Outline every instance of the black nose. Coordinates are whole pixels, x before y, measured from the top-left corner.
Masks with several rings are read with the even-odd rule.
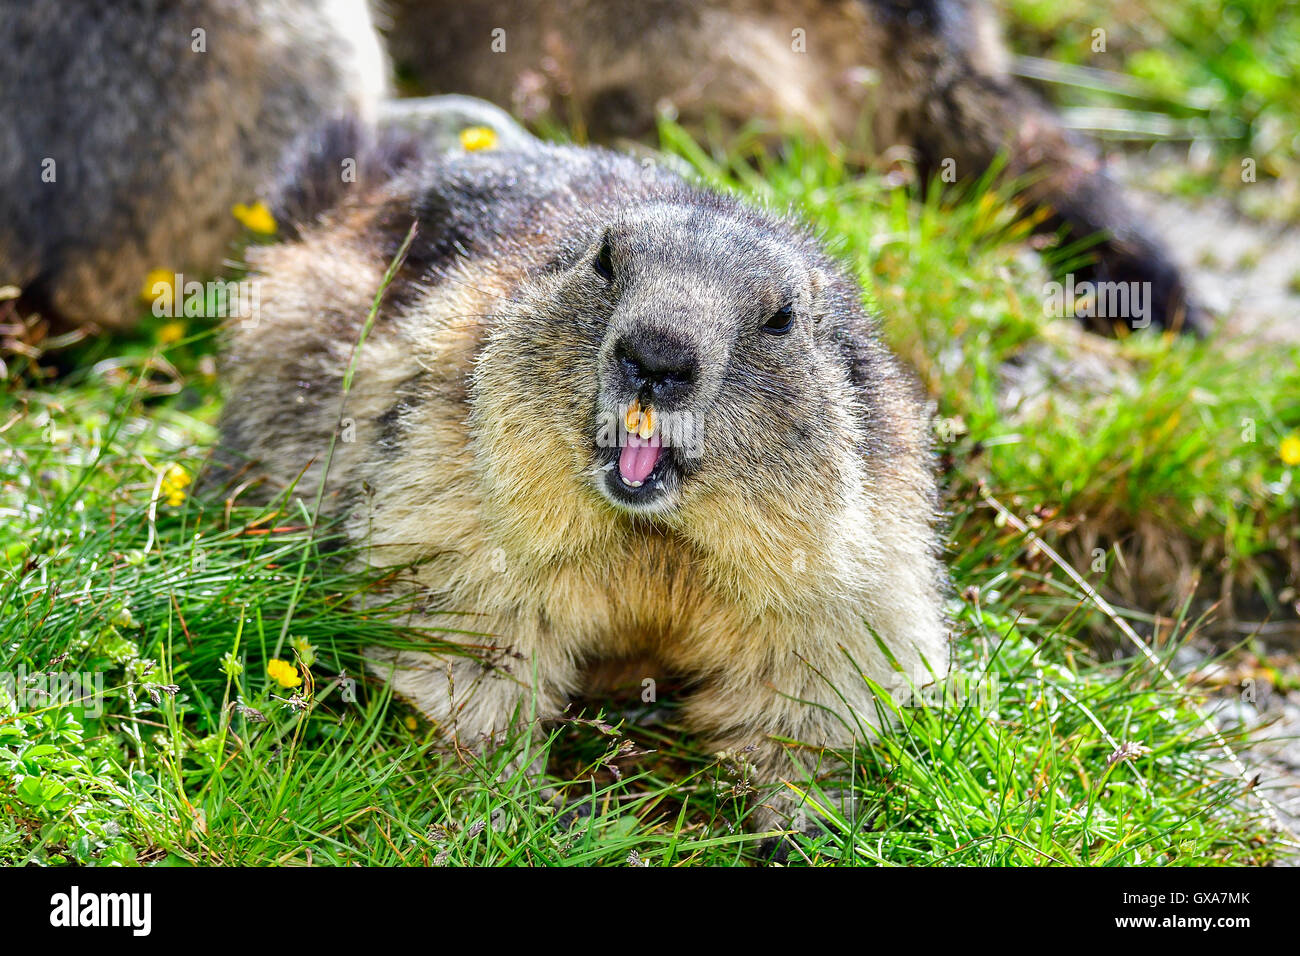
[[[684,399],[694,386],[699,369],[694,349],[685,343],[662,333],[646,333],[621,338],[615,347],[615,356],[632,389],[641,397],[665,403]]]

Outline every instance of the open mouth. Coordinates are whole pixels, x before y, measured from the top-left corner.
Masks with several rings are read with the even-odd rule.
[[[616,469],[619,480],[629,489],[635,490],[641,488],[661,470],[666,461],[660,437],[657,433],[652,433],[648,439],[636,434],[629,435],[628,440],[620,452]]]
[[[634,401],[627,411],[625,420],[626,436],[614,457],[603,466],[605,492],[615,503],[632,506],[646,506],[672,492],[676,487],[679,476],[671,449],[664,445],[654,410],[647,405],[643,410],[638,401]]]

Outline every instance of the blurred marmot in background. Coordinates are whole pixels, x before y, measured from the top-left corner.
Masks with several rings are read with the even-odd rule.
[[[877,155],[898,144],[913,149],[925,174],[951,172],[963,180],[980,176],[1003,151],[1009,156],[1006,174],[1028,182],[1023,198],[1053,211],[1041,228],[1069,227],[1071,241],[1103,234],[1095,266],[1074,270],[1081,280],[1149,283],[1154,324],[1202,331],[1207,319],[1188,299],[1186,283],[1158,240],[1145,228],[1119,186],[1103,172],[1098,155],[1063,128],[1055,114],[1029,89],[1009,76],[995,16],[980,0],[545,0],[384,0],[390,49],[399,71],[425,91],[464,92],[493,100],[527,119],[546,115],[586,130],[595,141],[653,137],[657,113],[665,111],[700,136],[718,123],[733,130],[757,120],[782,129],[793,128]]]
[[[122,328],[138,317],[146,275],[155,268],[207,276],[219,270],[231,241],[241,229],[231,207],[261,199],[283,156],[303,133],[338,115],[373,116],[387,87],[388,65],[364,0],[24,0],[2,0],[0,9],[0,283],[23,288],[25,305],[67,321]]]
[[[841,747],[878,722],[878,707],[862,674],[897,690],[946,675],[949,655],[926,412],[914,382],[882,343],[855,285],[802,226],[691,186],[667,171],[602,149],[538,145],[414,162],[383,187],[357,189],[295,241],[251,250],[262,287],[259,321],[238,327],[223,370],[230,384],[218,455],[233,485],[268,472],[276,491],[295,481],[313,499],[340,422],[355,433],[335,444],[324,501],[375,566],[411,566],[426,624],[454,629],[442,636],[491,655],[374,652],[374,667],[442,729],[468,746],[500,737],[517,718],[557,716],[586,687],[586,668],[608,659],[649,658],[644,677],[684,676],[691,690],[684,717],[714,749],[744,749],[767,782],[791,770],[775,737]],[[341,385],[377,289],[413,221],[419,230],[364,343],[345,408]],[[310,223],[312,210],[297,206],[280,218]]]

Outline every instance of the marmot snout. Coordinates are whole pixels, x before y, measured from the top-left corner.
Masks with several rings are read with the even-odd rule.
[[[838,747],[878,722],[878,706],[863,674],[891,689],[941,678],[949,663],[925,411],[912,381],[883,345],[854,285],[801,225],[688,185],[672,174],[606,151],[540,146],[417,163],[385,185],[360,190],[295,241],[263,251],[261,321],[237,331],[227,362],[233,390],[222,427],[225,454],[254,459],[278,481],[314,490],[339,419],[340,383],[381,276],[414,219],[420,231],[364,345],[343,417],[356,439],[337,443],[325,499],[376,565],[410,564],[428,621],[462,644],[494,647],[488,656],[376,652],[376,668],[446,732],[469,744],[501,733],[522,716],[558,714],[583,687],[584,668],[596,661],[647,656],[691,682],[685,717],[714,749],[755,746],[754,763],[771,778],[789,771],[778,738]]]

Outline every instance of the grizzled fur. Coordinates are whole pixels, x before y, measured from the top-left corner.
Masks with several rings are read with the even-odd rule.
[[[1052,210],[1042,228],[1068,226],[1073,240],[1102,235],[1095,267],[1077,270],[1081,279],[1150,282],[1155,324],[1201,330],[1206,318],[1188,299],[1186,284],[1159,241],[1144,227],[1129,199],[1105,173],[1095,152],[1063,128],[1057,116],[1010,74],[994,16],[982,0],[643,0],[389,0],[389,47],[398,66],[426,90],[469,93],[494,100],[531,119],[547,114],[585,129],[597,141],[653,136],[656,114],[665,110],[698,134],[762,123],[769,127],[794,128],[856,148],[866,158],[904,145],[930,174],[951,158],[959,178],[978,178],[1001,153],[1008,155],[1007,175],[1027,182],[1025,200]]]
[[[193,273],[199,279],[218,270],[239,227],[231,206],[264,198],[263,189],[297,136],[338,114],[373,115],[387,84],[387,61],[371,23],[367,0],[136,0],[30,0],[0,4],[0,279],[23,289],[28,305],[68,320],[121,328],[136,318],[144,278],[153,268]],[[205,30],[206,53],[192,49],[195,29]],[[55,182],[42,181],[43,162],[54,160]]]
[[[324,500],[375,566],[412,563],[426,623],[453,629],[446,637],[481,650],[476,656],[374,652],[373,666],[447,734],[469,746],[503,733],[518,714],[559,715],[600,662],[646,660],[641,677],[688,679],[687,720],[715,748],[747,748],[766,780],[791,772],[780,738],[844,746],[878,718],[863,672],[889,688],[905,686],[872,637],[874,631],[912,684],[925,684],[948,671],[948,651],[926,415],[911,378],[884,347],[854,285],[801,226],[690,186],[666,171],[603,150],[539,146],[411,163],[386,186],[352,193],[296,241],[258,250],[262,316],[237,331],[225,362],[232,393],[222,421],[222,454],[231,488],[267,473],[275,490],[301,477],[299,492],[315,496],[328,446],[343,417],[356,439],[336,443]],[[639,502],[611,490],[611,450],[597,444],[602,412],[620,416],[633,397],[621,350],[654,346],[696,363],[691,386],[657,403],[658,412],[698,416],[703,425],[700,455],[672,448],[663,479]],[[413,220],[420,230],[363,346],[347,406],[340,409],[341,381],[381,278]],[[771,335],[762,326],[789,303],[789,332]]]

